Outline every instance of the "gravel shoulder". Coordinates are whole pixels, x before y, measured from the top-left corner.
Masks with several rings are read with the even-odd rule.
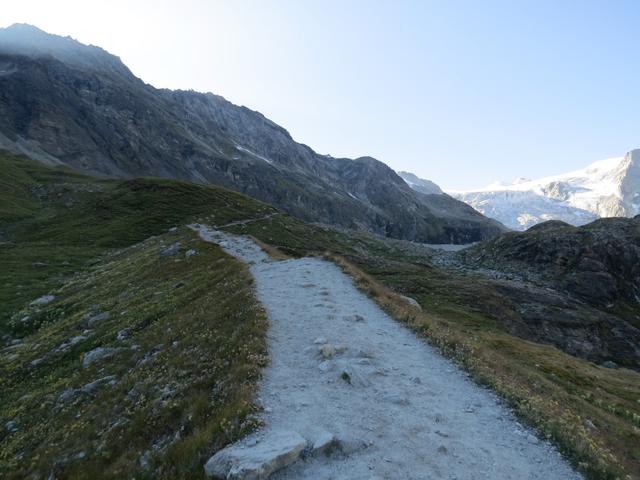
[[[250,451],[282,432],[295,432],[305,439],[308,446],[295,461],[268,477],[276,479],[567,479],[582,479],[565,461],[556,449],[519,423],[493,393],[473,383],[459,368],[382,311],[371,299],[357,289],[350,278],[331,262],[311,257],[274,262],[251,240],[198,226],[202,238],[219,244],[229,253],[247,263],[256,282],[256,294],[269,316],[268,346],[271,362],[264,372],[258,399],[264,408],[264,428],[243,441],[238,447]],[[320,454],[312,446],[324,443],[331,446]]]

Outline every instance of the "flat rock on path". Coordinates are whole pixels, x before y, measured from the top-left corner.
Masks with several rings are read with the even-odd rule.
[[[250,444],[243,442],[229,446],[215,454],[205,465],[205,473],[209,476],[221,478],[252,480],[259,480],[267,478],[274,472],[296,461],[301,453],[307,445],[307,441],[295,432],[279,431],[269,432],[267,437],[261,439],[260,443]]]
[[[265,410],[262,416],[265,427],[244,441],[245,449],[254,449],[274,432],[297,432],[312,446],[317,438],[333,435],[337,446],[317,455],[301,455],[299,459],[269,476],[273,479],[478,479],[520,479],[569,480],[581,478],[549,443],[542,441],[520,424],[494,394],[470,381],[459,368],[382,311],[374,302],[356,288],[352,280],[332,263],[314,258],[273,261],[250,239],[196,226],[203,239],[217,243],[229,253],[249,264],[256,281],[256,292],[270,319],[268,342],[271,363],[265,370],[258,397]],[[325,343],[342,346],[328,359],[318,349]],[[352,321],[353,315],[359,315],[363,321]]]

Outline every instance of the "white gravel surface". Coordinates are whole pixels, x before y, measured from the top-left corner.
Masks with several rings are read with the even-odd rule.
[[[268,346],[271,359],[260,387],[259,400],[264,407],[265,428],[242,442],[239,447],[249,449],[275,432],[288,431],[297,432],[311,444],[318,438],[336,438],[332,454],[307,455],[269,477],[276,479],[565,479],[581,479],[552,446],[521,425],[493,393],[473,383],[459,368],[385,313],[370,299],[356,288],[351,279],[332,263],[316,258],[273,261],[250,239],[199,227],[201,237],[222,246],[228,253],[248,263],[256,282],[256,294],[269,316]]]

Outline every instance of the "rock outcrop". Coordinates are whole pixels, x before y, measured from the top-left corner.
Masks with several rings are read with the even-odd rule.
[[[598,220],[582,227],[574,227],[559,221],[546,222],[535,226],[524,232],[511,232],[462,252],[458,255],[465,267],[480,273],[488,273],[497,278],[492,285],[505,299],[499,317],[511,332],[538,342],[553,344],[572,354],[600,363],[611,360],[620,365],[640,369],[640,218],[609,218]]]

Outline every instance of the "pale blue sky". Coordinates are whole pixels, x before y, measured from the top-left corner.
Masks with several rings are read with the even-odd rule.
[[[295,139],[332,156],[375,156],[397,170],[408,169],[447,188],[463,189],[483,186],[494,180],[510,180],[518,176],[535,177],[576,169],[601,158],[621,155],[640,144],[640,1],[515,1],[233,0],[225,1],[23,0],[1,6],[0,27],[21,21],[103,47],[122,58],[137,75],[154,86],[212,91],[261,112],[289,130]]]

